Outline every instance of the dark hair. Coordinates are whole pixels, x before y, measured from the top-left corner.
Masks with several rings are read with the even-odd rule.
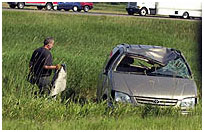
[[[53,37],[47,37],[44,41],[44,45],[46,45],[55,40],[54,39]]]

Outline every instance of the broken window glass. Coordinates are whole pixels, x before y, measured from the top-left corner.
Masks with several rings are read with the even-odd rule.
[[[183,58],[177,58],[179,59],[172,60],[168,62],[166,66],[162,67],[161,67],[157,69],[153,72],[151,73],[161,74],[165,75],[178,77],[185,78],[190,78],[190,75],[188,69],[186,65],[182,59]]]
[[[153,63],[152,61],[145,58],[140,57],[136,56],[131,56],[127,55],[123,57],[116,68],[116,71],[133,73],[134,74],[142,75],[157,76],[177,77],[182,78],[190,78],[190,75],[187,67],[185,63],[182,58],[180,58],[173,60],[169,61],[167,64],[162,66],[161,64]]]

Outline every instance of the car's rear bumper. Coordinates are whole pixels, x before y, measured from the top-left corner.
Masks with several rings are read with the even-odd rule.
[[[89,6],[90,9],[93,9],[93,6]]]

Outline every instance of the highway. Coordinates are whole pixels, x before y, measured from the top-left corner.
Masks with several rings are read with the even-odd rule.
[[[140,16],[137,14],[133,15],[123,14],[105,13],[97,12],[96,11],[86,12],[81,11],[81,12],[64,11],[48,10],[50,11],[46,10],[29,9],[13,9],[4,7],[3,6],[2,11],[12,11],[29,12],[34,12],[51,13],[67,14],[78,15],[90,15],[101,16],[105,16],[122,17],[131,17],[138,18],[155,19],[166,19],[170,20],[187,21],[200,21],[202,20],[198,18],[194,19],[189,19],[175,18],[171,18],[167,16],[160,16],[154,15]]]

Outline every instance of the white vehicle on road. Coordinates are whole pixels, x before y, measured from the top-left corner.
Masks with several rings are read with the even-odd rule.
[[[127,8],[126,9],[129,15],[134,15],[134,13],[137,13],[141,15],[142,16],[146,16],[146,14],[148,14],[155,15],[156,13],[155,2],[128,2]]]
[[[195,2],[187,2],[183,3],[185,2],[175,1],[171,1],[173,2],[156,2],[156,14],[163,15],[169,15],[170,17],[173,16],[179,16],[185,18],[183,19],[187,19],[191,17],[200,17],[201,19],[202,15],[202,3],[197,2],[193,1]]]
[[[197,1],[192,2],[186,1],[187,2],[182,1],[178,1],[172,0],[174,1],[164,2],[129,2],[127,7],[126,9],[129,15],[133,15],[134,13],[138,13],[142,16],[146,16],[146,14],[155,15],[167,15],[171,17],[176,16],[181,17],[185,19],[192,18],[197,18],[195,17],[201,18],[202,16],[202,3],[200,2],[195,2]]]
[[[18,9],[22,9],[26,6],[35,6],[40,10],[44,8],[47,10],[51,10],[52,9],[57,10],[57,8],[58,2],[7,2],[10,8],[16,8],[17,6]]]

